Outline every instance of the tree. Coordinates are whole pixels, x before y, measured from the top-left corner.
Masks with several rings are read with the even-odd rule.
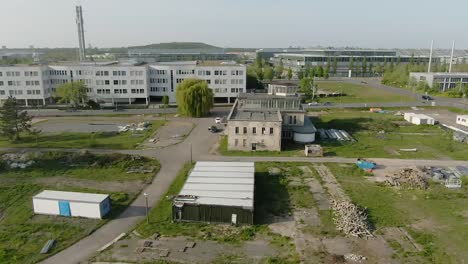
[[[2,134],[12,141],[16,141],[20,140],[20,134],[23,132],[30,132],[31,128],[31,118],[26,111],[21,111],[18,106],[15,98],[9,96],[0,109],[0,129]]]
[[[292,79],[293,73],[291,68],[288,68],[287,75],[287,79],[290,80]]]
[[[361,66],[362,70],[362,73],[365,74],[366,74],[368,69],[367,68],[367,58],[365,57],[364,56],[363,61]]]
[[[176,94],[176,100],[178,105],[178,109],[180,114],[186,116],[195,117],[199,117],[206,116],[213,107],[213,93],[212,89],[208,88],[208,84],[203,80],[192,78],[183,80],[177,87]]]
[[[255,71],[256,73],[256,75],[259,80],[263,80],[264,78],[263,68],[261,68],[257,67]]]
[[[331,68],[331,61],[330,57],[327,57],[327,61],[325,69],[326,72],[329,73]]]
[[[325,68],[323,75],[324,78],[327,79],[329,78],[329,69],[327,68]]]
[[[65,83],[57,87],[56,92],[54,96],[59,98],[59,102],[62,103],[71,104],[75,106],[79,106],[77,105],[82,104],[88,100],[87,95],[87,89],[85,85],[82,81],[78,81],[80,82],[71,82]]]
[[[253,66],[249,66],[247,69],[246,84],[246,88],[249,89],[263,89],[263,85],[262,82],[259,81],[255,72],[255,68]]]
[[[274,77],[274,72],[272,67],[268,66],[266,67],[265,67],[263,75],[264,75],[263,77],[267,80],[272,81]]]
[[[313,78],[309,78],[311,77],[307,78],[304,78],[300,81],[299,86],[300,87],[299,91],[302,93],[304,93],[307,100],[314,99],[315,93],[314,89],[314,85]]]
[[[315,67],[312,67],[310,70],[309,77],[312,78],[316,76],[316,71]]]
[[[335,74],[337,73],[337,63],[338,65],[337,57],[334,57],[332,67],[332,73]]]
[[[324,70],[322,66],[321,65],[317,67],[316,76],[319,77],[323,77]]]
[[[162,104],[163,104],[166,109],[169,104],[169,97],[168,95],[164,95],[162,98]]]
[[[304,78],[305,76],[305,72],[302,70],[301,70],[296,74],[298,75],[298,79],[300,80]]]
[[[277,78],[281,79],[284,69],[283,59],[280,59],[280,60],[277,66],[275,71],[277,75]]]

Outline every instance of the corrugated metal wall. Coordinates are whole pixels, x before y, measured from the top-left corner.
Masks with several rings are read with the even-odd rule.
[[[237,207],[219,206],[200,205],[196,205],[184,204],[185,205],[181,208],[173,206],[173,217],[174,221],[179,221],[179,210],[181,210],[181,221],[209,222],[210,223],[231,223],[232,214],[237,214],[237,224],[253,224],[253,211],[248,210]]]

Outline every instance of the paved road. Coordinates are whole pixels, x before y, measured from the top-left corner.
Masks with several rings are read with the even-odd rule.
[[[168,188],[183,165],[190,160],[190,151],[191,147],[189,142],[192,142],[192,149],[193,157],[197,157],[209,153],[210,147],[214,145],[217,140],[217,136],[208,132],[206,128],[214,122],[212,118],[191,120],[198,125],[192,132],[184,142],[163,149],[149,150],[124,150],[118,151],[123,153],[136,154],[157,158],[161,164],[161,169],[152,183],[142,191],[149,194],[148,199],[151,207],[160,200]],[[144,219],[145,215],[145,200],[142,193],[121,215],[109,222],[89,236],[81,240],[75,244],[42,262],[50,264],[77,263],[88,260],[100,248],[122,233],[131,230],[136,224]],[[117,151],[113,150],[94,150],[93,152],[107,153]]]

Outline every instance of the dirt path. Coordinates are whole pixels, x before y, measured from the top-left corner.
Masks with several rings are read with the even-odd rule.
[[[345,193],[330,170],[325,165],[321,164],[322,165],[315,165],[314,167],[324,181],[324,186],[328,191],[331,196],[332,199],[349,200],[349,198]]]

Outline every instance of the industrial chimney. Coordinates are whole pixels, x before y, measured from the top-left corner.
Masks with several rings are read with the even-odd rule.
[[[83,23],[82,8],[81,6],[76,6],[76,22],[78,31],[79,49],[79,60],[81,61],[85,61],[86,57],[86,53],[85,48],[86,48],[85,44],[84,29]]]

